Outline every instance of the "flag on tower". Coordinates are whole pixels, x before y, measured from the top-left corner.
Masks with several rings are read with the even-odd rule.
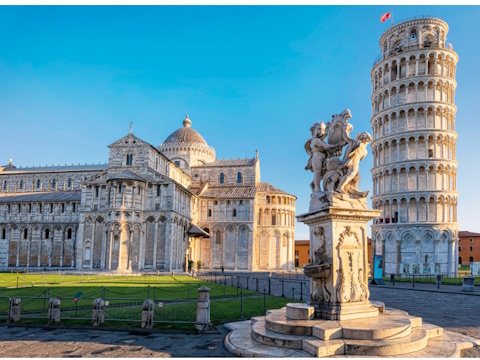
[[[380,20],[381,22],[385,22],[387,20],[391,17],[391,12],[388,12],[382,15]]]

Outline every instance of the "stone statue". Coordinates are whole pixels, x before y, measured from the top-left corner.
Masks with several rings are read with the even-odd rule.
[[[310,129],[312,136],[305,144],[305,150],[310,156],[305,169],[314,172],[314,179],[311,185],[312,191],[320,191],[321,189],[320,184],[326,169],[326,160],[331,150],[338,149],[338,146],[329,145],[329,144],[325,142],[327,126],[323,122],[315,122]]]
[[[311,185],[312,191],[312,199],[311,203],[328,203],[328,198],[335,194],[339,195],[344,194],[348,196],[346,200],[351,199],[366,198],[368,191],[359,191],[358,187],[360,179],[359,170],[359,163],[367,154],[367,146],[372,140],[370,134],[366,132],[359,133],[353,140],[350,136],[353,126],[347,121],[352,117],[350,110],[347,109],[342,112],[332,116],[332,121],[325,124],[321,122],[314,123],[311,128],[312,137],[305,144],[305,150],[310,156],[306,167],[305,168],[314,172],[314,178]],[[323,179],[323,191],[320,185]],[[346,145],[345,153],[343,154],[343,149]],[[344,157],[340,160],[342,153]]]
[[[368,132],[362,132],[357,135],[355,141],[348,146],[340,167],[345,170],[345,175],[340,180],[336,190],[342,193],[348,193],[362,197],[366,197],[370,191],[359,191],[358,186],[360,181],[359,166],[360,161],[364,159],[368,152],[366,146],[373,140]]]

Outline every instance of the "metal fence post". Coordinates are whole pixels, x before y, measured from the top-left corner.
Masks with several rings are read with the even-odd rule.
[[[231,276],[231,285],[233,288],[233,276]]]
[[[19,284],[19,278],[17,275],[17,289],[19,286],[18,287]]]
[[[190,283],[188,283],[187,298],[188,300],[190,297]]]
[[[154,286],[154,291],[153,300],[155,304],[155,302],[156,296],[156,286]],[[154,303],[154,307],[155,305]]]
[[[249,278],[247,275],[247,290],[249,290]]]
[[[259,290],[259,280],[260,279],[256,278],[256,291],[258,294]]]
[[[415,287],[415,275],[413,275],[413,286],[411,287]]]
[[[43,293],[43,312],[45,312],[46,308],[46,289]]]
[[[237,299],[238,297],[238,292],[239,286],[238,288],[238,283],[237,281],[236,295]]]
[[[295,289],[296,288],[292,287],[292,301],[295,301]]]
[[[268,279],[268,294],[270,295],[271,294],[270,277]]]
[[[224,298],[226,295],[226,283],[224,283]]]
[[[285,297],[284,292],[284,282],[283,277],[281,281],[282,283],[282,295],[280,296]]]
[[[303,301],[303,281],[301,282],[300,293],[300,301]]]
[[[243,319],[243,289],[241,292],[240,304],[241,310],[240,308],[241,314],[240,313],[241,317],[240,315],[241,319],[242,321]]]
[[[263,291],[264,299],[264,315],[266,315],[266,290],[264,287]]]
[[[150,289],[150,285],[148,285],[147,290],[147,300],[149,297]]]

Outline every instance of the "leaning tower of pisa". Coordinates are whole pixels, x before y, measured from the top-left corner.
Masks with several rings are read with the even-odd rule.
[[[380,38],[381,53],[375,61],[371,72],[372,86],[372,116],[371,120],[373,135],[372,149],[373,159],[372,175],[374,188],[372,199],[373,208],[382,210],[382,216],[374,220],[372,227],[372,236],[375,244],[374,253],[384,255],[384,274],[441,274],[456,277],[458,266],[458,237],[456,176],[457,164],[455,152],[457,136],[455,129],[455,77],[458,58],[452,45],[446,41],[448,26],[445,21],[431,16],[406,20],[386,30]]]

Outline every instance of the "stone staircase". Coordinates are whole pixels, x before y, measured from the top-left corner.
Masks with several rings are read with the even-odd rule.
[[[286,308],[270,311],[265,316],[253,318],[249,321],[229,323],[224,325],[232,331],[225,339],[225,346],[233,354],[244,357],[349,357],[353,356],[366,357],[460,357],[461,350],[480,345],[479,340],[459,334],[446,331],[439,327],[431,324],[423,323],[420,317],[411,316],[403,311],[381,307],[381,311],[378,316],[370,318],[337,321],[320,319],[304,320],[289,320],[286,315]]]

